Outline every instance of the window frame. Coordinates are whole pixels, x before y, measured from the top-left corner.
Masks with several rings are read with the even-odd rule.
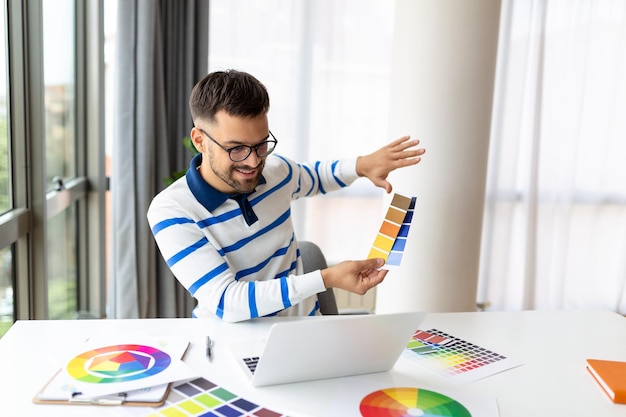
[[[76,177],[67,180],[63,189],[47,193],[45,175],[45,155],[42,8],[42,0],[23,2],[19,0],[6,0],[7,20],[9,124],[8,128],[10,152],[13,208],[0,216],[0,249],[12,246],[14,269],[14,319],[46,319],[48,310],[47,289],[46,226],[49,218],[75,203],[77,211],[77,246],[78,278],[77,311],[88,311],[91,316],[104,317],[106,294],[106,247],[104,239],[105,197],[107,182],[104,167],[104,66],[103,0],[77,0],[75,4],[76,46]]]

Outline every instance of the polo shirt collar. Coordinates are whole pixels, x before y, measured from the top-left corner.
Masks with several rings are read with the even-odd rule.
[[[202,159],[202,154],[198,154],[192,158],[189,168],[186,174],[186,180],[191,191],[194,196],[208,211],[212,212],[224,203],[225,201],[233,196],[232,194],[228,194],[217,190],[205,181],[200,174],[199,169]],[[264,184],[267,182],[262,174],[259,180],[259,184]]]

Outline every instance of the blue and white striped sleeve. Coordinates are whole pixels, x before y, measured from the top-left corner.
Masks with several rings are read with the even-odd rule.
[[[226,321],[235,322],[273,314],[299,303],[306,298],[325,290],[320,272],[302,275],[287,274],[282,277],[259,281],[238,280],[228,264],[222,250],[215,248],[200,227],[180,208],[170,203],[161,206],[157,199],[152,204],[148,213],[148,217],[152,232],[163,257],[177,279],[199,303],[193,314],[198,317],[214,315]]]
[[[319,194],[324,194],[341,189],[350,185],[359,177],[356,172],[356,159],[340,159],[342,160],[322,161],[318,161],[311,163],[297,163],[287,160],[286,161],[294,164],[297,175],[298,185],[297,191],[294,194],[294,198],[313,196]]]

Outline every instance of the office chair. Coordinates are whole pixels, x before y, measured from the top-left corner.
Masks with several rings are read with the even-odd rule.
[[[299,247],[305,273],[325,268],[328,266],[325,258],[320,248],[315,243],[308,241],[299,241]],[[320,310],[323,315],[338,315],[338,309],[334,292],[332,288],[328,288],[323,292],[317,294]]]

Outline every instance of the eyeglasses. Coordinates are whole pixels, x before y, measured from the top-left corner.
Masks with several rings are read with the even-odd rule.
[[[269,137],[273,138],[266,140],[254,146],[240,145],[230,148],[226,148],[214,139],[206,132],[200,128],[198,129],[208,138],[229,154],[229,158],[234,162],[240,162],[248,158],[253,149],[258,157],[265,157],[272,153],[276,146],[278,141],[273,135],[271,131],[269,131]]]

